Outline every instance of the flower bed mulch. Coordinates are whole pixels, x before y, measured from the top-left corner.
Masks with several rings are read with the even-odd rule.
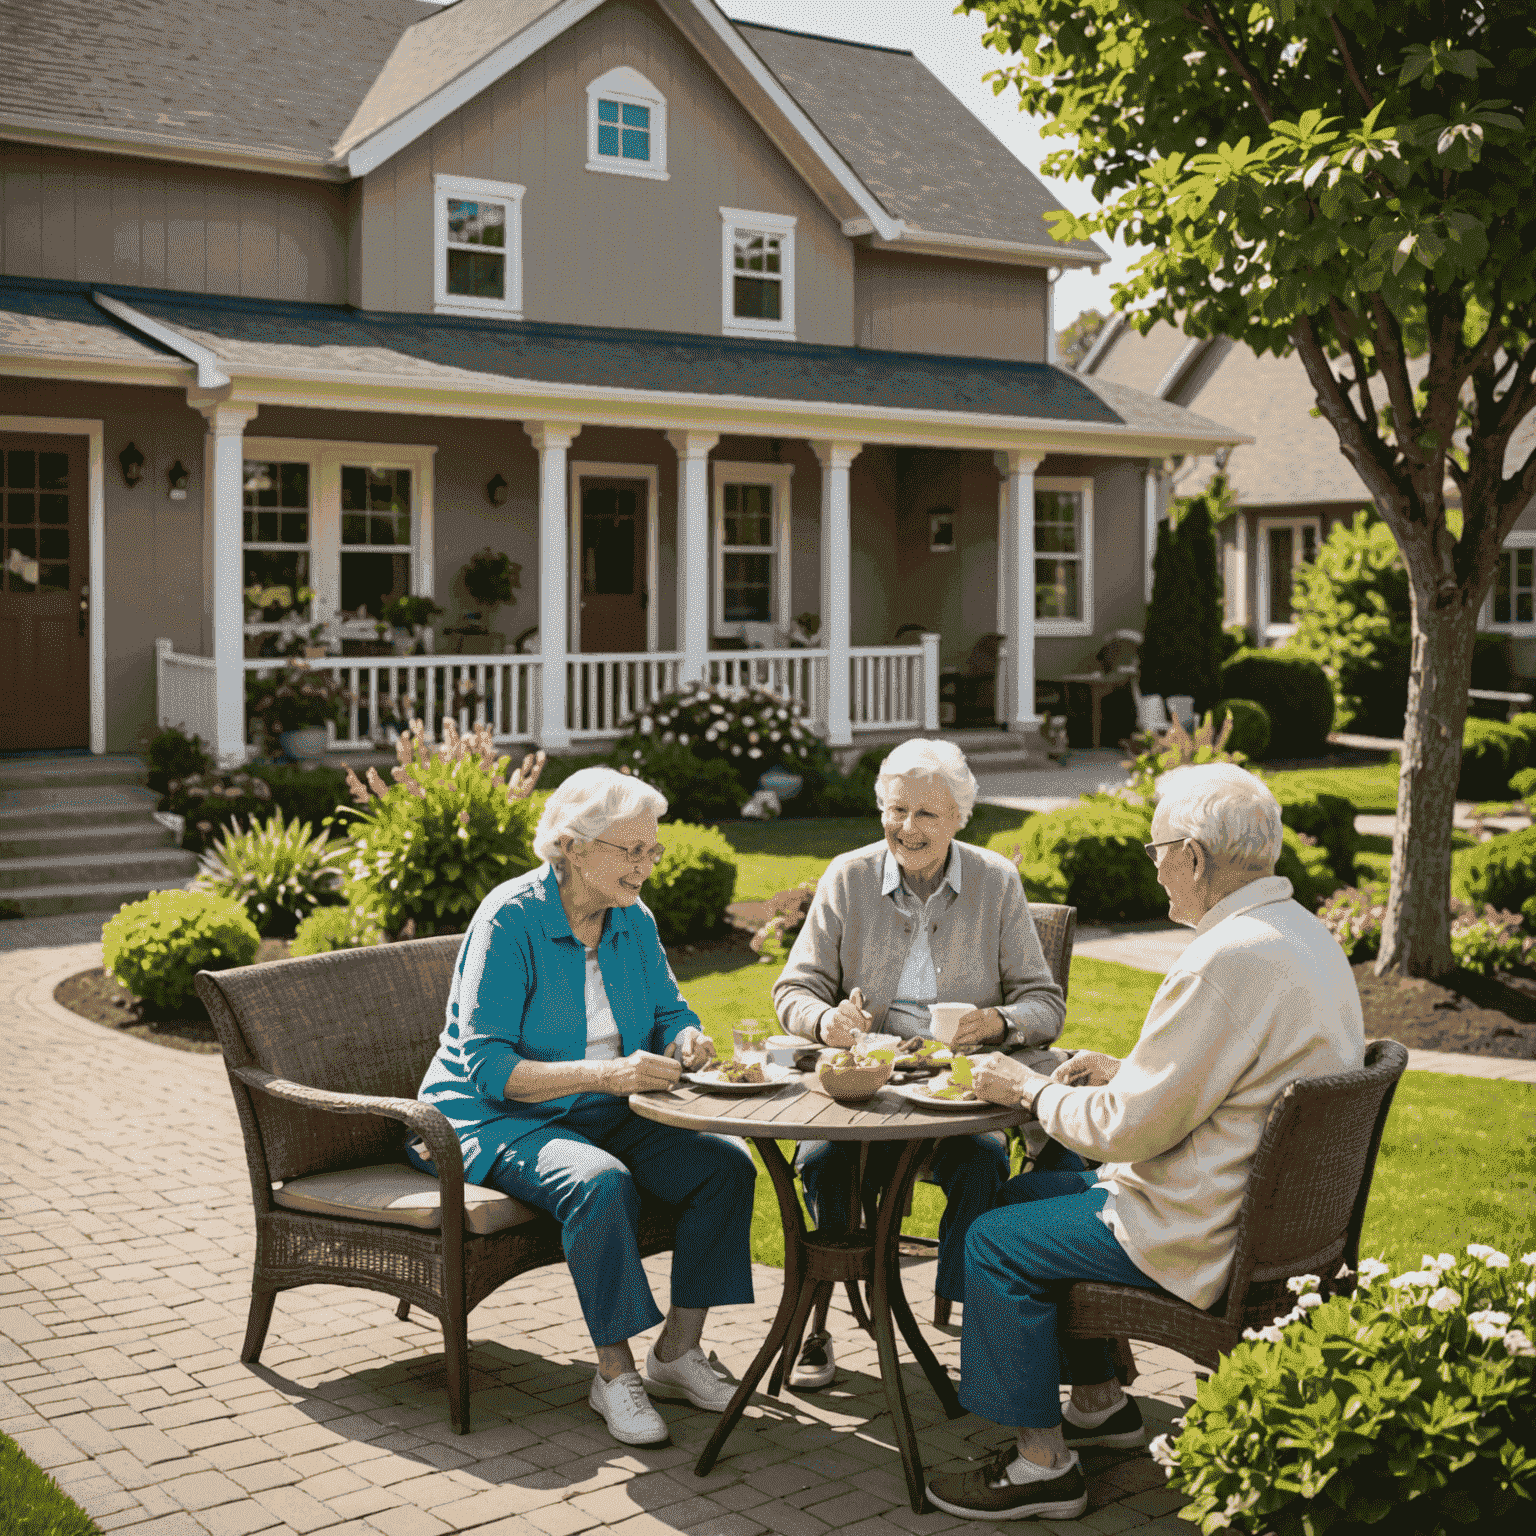
[[[1409,1048],[1521,1059],[1536,1059],[1536,980],[1504,973],[1486,977],[1460,971],[1444,982],[1379,978],[1373,972],[1373,962],[1362,962],[1352,967],[1361,996],[1367,1038],[1393,1038]]]

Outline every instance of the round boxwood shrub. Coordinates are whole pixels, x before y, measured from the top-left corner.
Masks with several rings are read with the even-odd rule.
[[[1074,805],[1029,818],[1020,837],[1020,871],[1029,900],[1074,905],[1082,918],[1142,919],[1167,915],[1167,899],[1143,846],[1151,837],[1152,806],[1108,793],[1085,797]]]
[[[661,826],[659,836],[667,851],[653,870],[645,888],[645,900],[652,911],[663,943],[677,943],[714,932],[723,924],[726,909],[734,896],[738,870],[734,852],[718,830],[670,820]]]
[[[1271,719],[1272,735],[1269,747],[1270,756],[1302,758],[1323,755],[1333,722],[1335,705],[1332,684],[1317,662],[1285,648],[1241,651],[1222,665],[1222,690],[1224,697],[1250,700],[1262,706]]]
[[[1317,910],[1343,883],[1330,863],[1327,850],[1319,844],[1304,840],[1291,826],[1282,826],[1282,850],[1275,866],[1275,874],[1290,879],[1295,900],[1310,910]]]
[[[194,979],[199,970],[222,970],[250,964],[261,942],[257,930],[240,901],[210,893],[171,890],[154,892],[142,900],[124,905],[103,929],[103,964],[122,986],[156,1010],[174,1012],[184,1011],[195,996]]]
[[[1451,890],[1453,897],[1476,907],[1491,906],[1501,911],[1519,911],[1536,893],[1536,827],[1496,836],[1473,847],[1456,850],[1452,856]]]
[[[1515,723],[1468,718],[1464,727],[1462,756],[1457,789],[1458,798],[1477,801],[1508,798],[1511,777],[1526,767],[1530,744],[1523,729]]]
[[[299,957],[326,953],[383,942],[383,935],[364,908],[344,906],[318,907],[300,922],[290,948],[290,955]]]
[[[1353,804],[1345,796],[1273,783],[1269,787],[1280,805],[1283,825],[1311,839],[1325,849],[1328,861],[1337,874],[1347,880],[1352,876],[1360,839],[1354,827],[1355,810]]]
[[[717,757],[702,760],[695,756],[691,746],[675,743],[653,745],[645,752],[643,769],[636,766],[630,753],[616,752],[608,765],[628,769],[660,791],[668,801],[668,815],[703,825],[735,818],[746,798],[737,773],[725,760]]]
[[[1221,700],[1214,708],[1214,723],[1218,732],[1226,719],[1232,719],[1232,730],[1225,743],[1226,752],[1240,753],[1251,762],[1262,761],[1267,752],[1272,734],[1271,718],[1264,706],[1252,700],[1236,698]]]

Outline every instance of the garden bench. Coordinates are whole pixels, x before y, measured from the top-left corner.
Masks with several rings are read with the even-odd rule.
[[[464,1183],[461,1149],[455,1132],[439,1110],[416,1099],[417,1088],[436,1049],[461,936],[446,936],[352,950],[198,975],[196,985],[217,1032],[242,1128],[255,1209],[256,1253],[242,1362],[259,1359],[278,1292],[307,1284],[336,1284],[379,1291],[397,1298],[402,1320],[413,1303],[436,1317],[443,1328],[450,1419],[456,1434],[469,1430],[468,1312],[505,1282],[535,1267],[565,1263],[559,1226],[551,1217],[494,1190]],[[675,1212],[646,1196],[641,1205],[639,1238],[642,1255],[673,1246]],[[407,1163],[403,1146],[412,1135],[423,1139],[441,1175],[433,1179]]]
[[[1237,1245],[1227,1290],[1206,1310],[1175,1297],[1135,1287],[1086,1280],[1064,1284],[1057,1329],[1064,1339],[1131,1337],[1166,1346],[1214,1371],[1221,1355],[1239,1343],[1244,1329],[1267,1326],[1295,1303],[1285,1281],[1305,1273],[1319,1276],[1324,1296],[1353,1288],[1361,1228],[1384,1126],[1398,1082],[1408,1064],[1408,1050],[1393,1040],[1368,1041],[1362,1069],[1292,1082],[1272,1103],[1250,1170],[1238,1219]]]

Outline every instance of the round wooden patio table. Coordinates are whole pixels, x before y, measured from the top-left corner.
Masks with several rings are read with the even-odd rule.
[[[767,1391],[775,1397],[796,1357],[817,1291],[824,1285],[847,1282],[857,1310],[857,1282],[868,1282],[872,1331],[914,1513],[922,1513],[925,1499],[923,1468],[901,1379],[892,1322],[896,1323],[949,1417],[963,1415],[952,1383],[921,1334],[903,1292],[899,1268],[899,1231],[913,1180],[936,1142],[946,1137],[977,1134],[1021,1123],[1022,1112],[1018,1107],[947,1111],[916,1106],[889,1087],[861,1105],[844,1105],[826,1096],[800,1074],[772,1092],[728,1096],[684,1084],[673,1090],[631,1096],[634,1113],[666,1125],[749,1138],[757,1148],[776,1190],[784,1229],[785,1253],[783,1295],[771,1329],[701,1454],[695,1472],[706,1476],[766,1370],[774,1364]],[[864,1228],[828,1238],[806,1230],[792,1170],[777,1143],[781,1141],[903,1142],[902,1150],[883,1187],[865,1187],[861,1203],[868,1217]]]

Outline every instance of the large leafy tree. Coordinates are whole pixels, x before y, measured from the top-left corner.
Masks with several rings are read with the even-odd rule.
[[[1536,137],[1527,108],[1536,98],[1536,32],[1530,0],[1434,3],[1429,0],[1263,0],[1259,3],[1183,3],[1167,0],[982,0],[989,44],[1010,57],[992,79],[1069,141],[1044,169],[1090,180],[1101,210],[1088,218],[1056,214],[1057,238],[1081,238],[1102,230],[1152,248],[1113,297],[1145,327],[1165,318],[1198,335],[1229,335],[1262,353],[1295,350],[1305,364],[1318,404],[1399,545],[1412,596],[1413,652],[1389,904],[1378,970],[1430,976],[1450,970],[1448,899],[1453,809],[1477,615],[1495,573],[1502,542],[1536,491],[1536,452],[1506,463],[1515,429],[1536,405]],[[1465,508],[1460,528],[1446,517],[1447,480]]]

